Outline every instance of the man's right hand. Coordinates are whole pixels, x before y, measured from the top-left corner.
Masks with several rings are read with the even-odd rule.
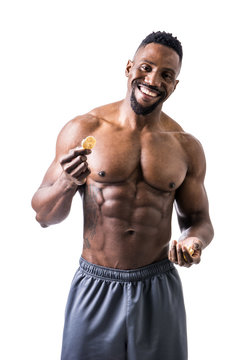
[[[89,149],[84,149],[81,147],[77,147],[75,148],[70,150],[68,154],[64,156],[60,159],[60,163],[63,170],[63,171],[62,175],[66,177],[68,180],[73,182],[77,185],[82,185],[86,182],[86,178],[91,172],[89,168],[88,169],[87,156],[85,155],[89,155],[92,151]]]

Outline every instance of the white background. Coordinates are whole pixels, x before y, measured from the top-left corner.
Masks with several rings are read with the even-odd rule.
[[[43,230],[34,220],[35,215],[30,206],[30,201],[54,155],[56,136],[67,121],[100,105],[122,99],[126,92],[125,64],[132,57],[141,40],[152,31],[163,30],[173,33],[182,42],[184,53],[180,82],[176,91],[164,106],[164,111],[181,124],[186,131],[192,133],[202,142],[207,158],[206,188],[209,196],[211,217],[215,228],[215,238],[211,245],[204,251],[201,264],[189,269],[180,269],[184,290],[188,321],[189,345],[189,360],[239,359],[239,266],[239,134],[238,130],[239,114],[239,35],[237,1],[109,1],[76,1],[71,0],[13,1],[1,2],[0,14],[1,54],[0,62],[1,136],[1,271],[0,358],[4,360],[14,359],[35,360],[56,360],[60,358],[61,340],[65,305],[72,277],[78,265],[82,242],[81,202],[77,195],[74,199],[71,214],[63,223]],[[173,223],[173,238],[180,236],[175,217]]]

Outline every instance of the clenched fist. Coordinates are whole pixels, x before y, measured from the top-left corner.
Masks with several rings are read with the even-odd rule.
[[[185,239],[178,242],[175,239],[172,243],[170,247],[168,257],[170,261],[178,265],[186,267],[189,267],[194,264],[198,264],[200,262],[203,245],[200,239],[196,237],[189,237]]]

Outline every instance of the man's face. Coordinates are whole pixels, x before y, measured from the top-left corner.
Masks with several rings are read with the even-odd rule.
[[[150,43],[144,47],[140,48],[135,55],[133,61],[129,60],[126,69],[126,74],[128,77],[128,91],[130,91],[130,98],[131,106],[135,113],[139,115],[146,115],[150,113],[159,106],[160,109],[163,103],[172,93],[175,89],[178,82],[176,79],[180,71],[180,60],[178,54],[172,49],[160,44]]]

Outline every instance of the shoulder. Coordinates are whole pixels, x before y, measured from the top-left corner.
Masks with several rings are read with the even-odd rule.
[[[202,177],[204,177],[206,170],[206,161],[204,151],[202,146],[199,140],[195,137],[189,133],[185,132],[181,126],[174,120],[163,112],[161,115],[161,125],[163,132],[166,132],[166,136],[170,136],[170,137],[175,144],[178,144],[177,147],[180,146],[182,155],[184,156],[187,166],[188,171],[188,175],[192,175]]]
[[[119,112],[120,104],[123,102],[121,101],[117,101],[119,102],[110,103],[96,108],[90,111],[89,114],[99,119],[99,121],[108,123],[112,123],[112,124],[116,123],[116,119]]]
[[[112,103],[114,104],[109,104],[96,108],[85,114],[77,116],[68,122],[66,124],[62,129],[59,134],[57,140],[57,148],[56,146],[57,157],[58,157],[69,152],[69,150],[79,146],[81,146],[81,140],[90,135],[94,135],[97,130],[104,124],[112,122],[115,116],[116,112],[118,108],[118,103]]]
[[[56,156],[68,153],[69,150],[81,145],[82,140],[89,135],[93,135],[96,130],[100,127],[101,123],[99,118],[89,113],[77,116],[73,119],[66,123],[64,127],[61,130],[58,136],[57,141],[56,150],[58,155]]]
[[[91,113],[87,113],[87,114],[77,116],[73,119],[66,123],[66,124],[62,129],[59,135],[67,135],[73,133],[79,134],[86,131],[93,131],[100,126],[100,119],[96,116],[92,115]]]
[[[188,165],[188,174],[193,174],[193,173],[200,176],[205,176],[204,175],[206,171],[206,161],[204,151],[201,143],[197,138],[190,134],[183,131],[178,134],[178,139],[181,146],[185,154],[187,163]]]
[[[181,147],[189,160],[193,158],[200,158],[204,159],[204,153],[202,145],[198,139],[194,136],[184,131],[182,127],[174,120],[171,117],[164,113],[162,113],[161,116],[161,126],[163,130],[163,132],[165,132],[172,137],[174,137]]]

